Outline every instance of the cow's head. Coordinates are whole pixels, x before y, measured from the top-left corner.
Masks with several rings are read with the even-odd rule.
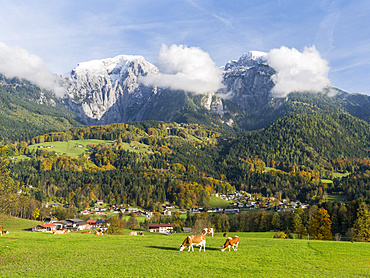
[[[223,245],[221,249],[222,252],[226,250],[227,247]]]
[[[179,251],[183,251],[185,249],[185,245],[182,245],[181,243]]]

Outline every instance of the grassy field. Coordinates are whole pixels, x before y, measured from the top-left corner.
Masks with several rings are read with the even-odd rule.
[[[116,236],[110,235],[98,236],[91,234],[82,234],[78,232],[62,235],[55,235],[48,233],[34,233],[24,230],[38,224],[31,221],[8,220],[3,225],[11,233],[0,237],[0,277],[183,277],[370,277],[370,243],[362,243],[294,240],[272,239],[273,233],[237,233],[240,238],[239,248],[237,252],[221,252],[220,248],[225,240],[220,233],[213,237],[207,237],[206,251],[198,252],[198,247],[195,252],[179,251],[179,246],[187,234],[174,234],[170,236],[147,233],[143,236],[128,236],[128,229],[124,235]]]
[[[30,150],[39,148],[42,146],[43,150],[54,151],[62,155],[66,155],[72,157],[77,157],[89,150],[91,147],[88,145],[110,145],[114,143],[112,141],[92,139],[85,140],[73,140],[66,142],[48,142],[32,145],[29,146]],[[132,141],[131,143],[123,143],[124,149],[135,152],[144,153],[150,153],[152,152],[147,145],[140,143],[136,141]]]
[[[333,182],[333,181],[328,179],[321,179],[322,182],[328,184],[334,183]]]
[[[231,207],[230,203],[229,202],[225,200],[220,198],[220,197],[211,196],[210,199],[210,206],[213,208],[218,207],[225,208],[223,209]]]

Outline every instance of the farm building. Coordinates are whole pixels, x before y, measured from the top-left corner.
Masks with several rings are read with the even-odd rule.
[[[174,228],[174,224],[166,223],[150,223],[148,224],[149,232],[153,232],[158,233],[168,234],[172,232]]]
[[[97,219],[93,220],[90,219],[85,222],[90,225],[91,228],[96,228],[97,227],[96,224],[97,220],[95,220]]]
[[[53,230],[57,230],[58,227],[59,226],[51,223],[47,224],[41,224],[34,227],[32,229],[33,232],[52,232]]]
[[[52,224],[58,225],[58,228],[56,229],[62,229],[66,228],[71,225],[71,222],[64,220],[59,220],[61,221],[56,221]]]
[[[235,209],[226,209],[225,208],[224,213],[232,214],[233,213],[239,213],[240,210],[237,208],[233,208]]]

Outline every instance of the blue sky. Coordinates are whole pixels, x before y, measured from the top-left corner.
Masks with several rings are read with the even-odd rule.
[[[370,0],[341,1],[289,0],[260,1],[237,0],[129,0],[104,0],[99,1],[85,0],[34,1],[0,0],[0,42],[10,46],[20,47],[42,58],[46,65],[52,72],[60,74],[67,73],[80,62],[96,59],[112,57],[122,54],[135,54],[142,55],[150,62],[154,63],[162,44],[170,45],[174,44],[200,48],[208,53],[217,66],[223,66],[227,61],[239,58],[242,54],[251,50],[267,51],[284,46],[302,51],[306,47],[314,46],[329,63],[329,79],[333,85],[348,92],[357,92],[370,94]]]

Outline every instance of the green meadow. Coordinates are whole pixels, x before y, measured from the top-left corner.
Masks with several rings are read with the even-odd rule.
[[[73,157],[77,157],[81,155],[90,149],[91,149],[91,145],[111,145],[115,143],[113,141],[107,140],[89,139],[84,140],[72,140],[67,142],[63,141],[63,142],[58,141],[54,142],[47,142],[28,146],[30,150],[41,148],[44,150],[54,151],[58,154]],[[132,141],[131,143],[123,143],[124,149],[134,152],[143,153],[150,153],[152,152],[147,145],[141,143],[136,141]]]
[[[214,208],[215,207],[227,208],[231,207],[230,203],[229,202],[225,200],[220,198],[221,197],[211,196],[210,199],[210,206]]]
[[[21,220],[8,220],[3,223],[5,229],[9,230],[11,234],[0,236],[0,277],[370,277],[370,243],[348,242],[272,239],[273,233],[229,233],[229,237],[237,234],[240,238],[239,251],[221,252],[220,248],[226,239],[220,233],[213,237],[207,237],[206,251],[199,252],[197,247],[194,252],[184,251],[180,253],[179,246],[188,234],[173,234],[169,236],[144,232],[144,236],[128,236],[129,230],[125,230],[123,235],[107,235],[99,236],[92,234],[83,234],[76,232],[63,235],[55,235],[48,233],[33,233],[26,230],[39,222]]]

